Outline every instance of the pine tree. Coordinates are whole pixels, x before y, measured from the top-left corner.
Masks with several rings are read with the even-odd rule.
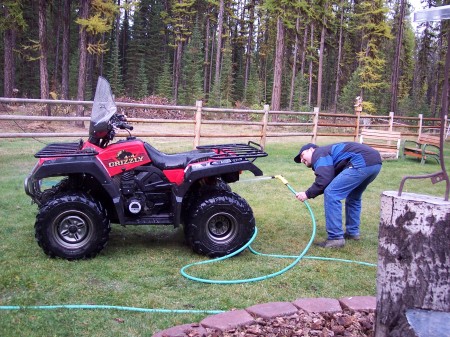
[[[229,40],[227,40],[224,46],[222,56],[223,56],[222,61],[222,68],[220,76],[221,82],[221,106],[226,107],[232,107],[234,100],[234,72],[232,60],[232,52]]]
[[[384,0],[363,0],[358,5],[358,12],[359,22],[357,28],[362,32],[363,36],[360,50],[357,55],[360,69],[359,73],[361,77],[361,95],[364,105],[363,110],[367,112],[375,112],[379,102],[384,96],[379,94],[388,88],[388,83],[383,77],[384,69],[386,62],[381,46],[386,39],[392,38],[389,27],[386,22],[386,14],[387,10],[384,6]]]
[[[170,100],[172,97],[172,89],[173,91],[172,84],[173,82],[171,76],[170,66],[169,62],[165,62],[162,68],[162,72],[158,78],[156,85],[156,94],[159,96],[167,98]]]
[[[186,47],[186,49],[183,55],[183,64],[182,85],[179,92],[180,99],[179,103],[186,105],[195,105],[195,101],[203,99],[202,69],[203,65],[202,42],[198,25],[198,22],[194,28],[193,33]]]
[[[122,71],[119,56],[119,50],[118,43],[113,40],[112,45],[111,51],[106,74],[107,74],[107,78],[111,86],[112,91],[114,92],[115,96],[120,97],[124,95],[124,88],[123,84]]]
[[[145,64],[144,59],[141,59],[137,76],[136,75],[137,81],[137,88],[136,97],[137,99],[141,99],[148,96],[148,82],[146,73],[145,68]]]
[[[10,0],[4,2],[2,6],[4,15],[0,16],[0,32],[3,33],[3,51],[4,55],[3,78],[3,87],[4,97],[12,97],[15,84],[15,80],[16,70],[13,51],[15,47],[14,43],[17,32],[21,30],[25,30],[27,28],[27,24],[24,19],[20,0]]]
[[[295,87],[293,104],[294,110],[301,111],[311,111],[312,107],[307,104],[308,90],[308,83],[304,75],[300,73],[298,73],[295,79]]]
[[[254,105],[260,106],[263,101],[263,83],[259,78],[256,67],[255,67],[251,70],[249,79],[247,83],[246,92],[246,97],[244,103],[249,106],[256,106]]]
[[[342,93],[338,102],[338,106],[339,110],[345,113],[353,113],[355,100],[358,95],[360,91],[361,85],[361,78],[360,71],[358,68],[352,75],[350,80],[346,84],[343,88]]]

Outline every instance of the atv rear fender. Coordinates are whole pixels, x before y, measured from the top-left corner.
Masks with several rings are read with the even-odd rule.
[[[210,177],[221,177],[225,182],[230,183],[237,181],[239,178],[239,173],[243,171],[250,171],[256,176],[262,176],[263,172],[251,162],[244,159],[238,159],[224,159],[210,162],[195,164],[188,167],[185,174],[185,182],[174,190],[173,198],[174,212],[174,226],[178,227],[182,221],[181,217],[183,198],[195,182],[196,182],[200,179]]]

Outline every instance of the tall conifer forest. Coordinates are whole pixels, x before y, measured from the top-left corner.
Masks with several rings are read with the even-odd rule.
[[[315,107],[334,113],[352,113],[357,96],[363,100],[363,112],[371,114],[388,115],[391,110],[401,116],[439,116],[444,78],[444,66],[450,22],[442,21],[413,24],[411,19],[413,10],[448,5],[450,0],[422,0],[419,8],[413,8],[409,0],[25,0],[2,0],[1,5],[0,30],[2,34],[0,68],[0,95],[10,97],[92,100],[98,76],[107,78],[116,97],[123,97],[135,101],[168,102],[179,105],[195,105],[195,101],[202,100],[205,106],[218,107],[259,108],[268,103],[272,110],[310,111]]]

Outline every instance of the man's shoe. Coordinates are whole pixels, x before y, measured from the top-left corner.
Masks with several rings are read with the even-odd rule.
[[[354,240],[358,241],[359,239],[360,241],[360,235],[351,235],[347,233],[345,233],[344,236],[345,239]]]
[[[317,243],[316,245],[321,247],[324,248],[340,248],[344,246],[345,246],[345,239],[335,239],[333,240],[327,240],[323,242]]]

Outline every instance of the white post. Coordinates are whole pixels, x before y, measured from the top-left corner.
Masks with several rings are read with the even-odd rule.
[[[422,134],[423,118],[423,114],[419,114],[419,126],[418,137]]]
[[[264,150],[266,142],[267,136],[268,126],[269,116],[270,106],[268,105],[264,105],[264,113],[262,123],[263,123],[262,128],[262,133],[260,142],[260,144]]]
[[[314,114],[315,112],[314,119],[314,124],[313,131],[312,142],[315,144],[317,140],[318,123],[319,121],[319,107],[314,107]]]
[[[196,101],[196,106],[197,108],[195,116],[195,131],[194,142],[194,148],[195,148],[200,145],[200,133],[201,129],[202,109],[202,101],[200,100],[198,101]]]

